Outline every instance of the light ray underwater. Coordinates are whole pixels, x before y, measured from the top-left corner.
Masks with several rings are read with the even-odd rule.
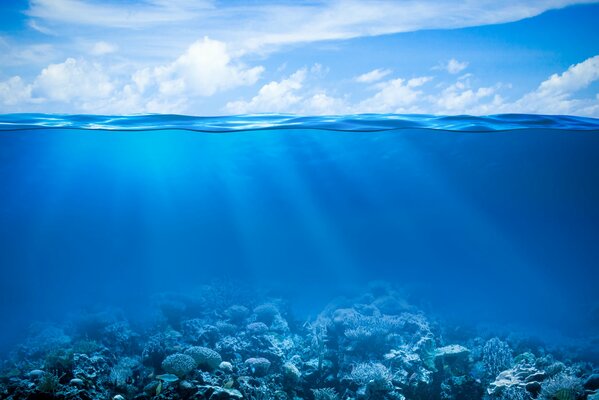
[[[1,243],[0,263],[6,267],[0,289],[2,314],[12,322],[1,331],[6,354],[0,388],[5,398],[316,398],[427,399],[534,398],[579,398],[594,388],[598,325],[596,289],[599,229],[599,134],[599,122],[591,118],[526,115],[459,117],[364,115],[308,118],[282,115],[199,118],[161,115],[124,117],[20,114],[3,116],[0,127]]]
[[[0,400],[599,400],[599,0],[295,0],[1,0],[0,13]]]

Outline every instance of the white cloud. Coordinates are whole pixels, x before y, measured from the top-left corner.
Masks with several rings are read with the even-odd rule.
[[[549,95],[549,94],[570,93],[586,87],[599,78],[599,55],[590,58],[578,64],[573,65],[568,68],[569,69],[561,74],[554,74],[548,79],[541,83],[539,87],[538,92]]]
[[[310,74],[311,74],[318,77],[323,77],[327,75],[329,71],[329,67],[324,67],[323,65],[319,63],[315,63],[310,69]]]
[[[91,62],[84,59],[67,58],[64,62],[51,64],[44,68],[31,83],[26,83],[19,76],[0,83],[3,94],[0,98],[5,106],[29,102],[43,103],[47,105],[46,111],[70,112],[74,110],[83,111],[124,113],[147,112],[189,112],[188,108],[197,98],[210,96],[235,87],[254,84],[260,77],[264,67],[247,67],[229,54],[225,43],[205,38],[192,44],[185,52],[172,62],[160,66],[140,68],[129,76],[119,75],[116,71],[97,62]],[[96,47],[101,53],[113,49],[109,44],[100,42]]]
[[[61,63],[51,64],[42,70],[32,83],[25,82],[19,75],[0,83],[0,98],[5,106],[12,107],[17,110],[21,110],[21,106],[29,104],[34,105],[49,104],[51,108],[59,110],[74,109],[81,111],[96,111],[96,107],[110,99],[116,92],[116,84],[104,70],[101,65],[78,59],[69,58]]]
[[[391,80],[377,84],[379,91],[372,96],[362,101],[356,106],[357,112],[364,113],[405,113],[420,112],[417,104],[423,95],[423,91],[418,88],[430,81],[433,77],[417,77],[407,81],[400,78]]]
[[[301,110],[301,114],[308,115],[323,115],[342,114],[351,112],[345,100],[343,99],[331,96],[322,91],[311,96],[304,100]]]
[[[461,62],[453,58],[449,60],[444,69],[451,74],[457,74],[467,68],[468,64],[468,62]]]
[[[171,62],[156,66],[138,68],[131,74],[119,74],[121,67],[79,58],[67,58],[64,62],[48,64],[34,79],[27,80],[18,75],[0,82],[0,102],[3,112],[22,111],[118,113],[167,112],[202,114],[201,100],[233,88],[256,84],[264,69],[260,66],[246,66],[229,51],[225,43],[205,38],[194,43],[182,54]],[[298,70],[286,77],[262,85],[253,97],[225,103],[224,111],[230,113],[283,112],[303,114],[379,113],[484,114],[507,112],[544,113],[599,116],[599,95],[581,97],[576,94],[599,80],[599,55],[572,66],[563,72],[554,74],[539,84],[537,88],[516,100],[508,101],[511,85],[497,83],[493,85],[472,85],[476,78],[473,74],[456,75],[450,83],[443,79],[436,85],[431,85],[432,76],[421,76],[410,79],[399,78],[375,82],[371,81],[385,75],[387,70],[379,69],[364,74],[375,92],[367,98],[352,101],[349,93],[334,96],[318,85],[329,83],[325,78],[328,68],[319,64]]]
[[[33,96],[49,100],[61,102],[70,102],[74,100],[85,102],[101,98],[105,98],[111,95],[115,89],[115,85],[99,64],[68,58],[65,62],[58,64],[51,64],[47,67],[43,69],[33,83]]]
[[[116,52],[118,48],[116,45],[102,41],[101,41],[94,43],[94,44],[89,52],[93,55],[99,56],[111,53]]]
[[[136,87],[138,92],[143,94],[148,86],[150,85],[153,79],[153,71],[147,67],[136,71],[132,76],[132,80]]]
[[[387,69],[376,69],[360,75],[354,78],[354,81],[361,83],[371,83],[379,81],[391,73],[391,70]]]
[[[471,84],[472,73],[458,77],[455,82],[447,86],[442,83],[438,85],[439,91],[430,90],[426,91],[421,88],[431,77],[415,78],[406,82],[402,79],[396,79],[376,84],[379,92],[354,106],[355,112],[418,112],[449,115],[462,114],[482,115],[500,113],[533,113],[599,116],[599,95],[589,98],[575,98],[577,92],[588,87],[599,79],[599,56],[595,56],[575,65],[570,66],[565,72],[553,75],[539,85],[537,89],[524,95],[516,101],[508,102],[499,90],[511,89],[511,85],[498,84],[476,87]]]
[[[244,65],[233,61],[225,43],[204,37],[204,39],[197,41],[190,46],[185,53],[172,63],[162,67],[155,68],[153,74],[161,88],[161,92],[168,91],[176,94],[186,91],[190,94],[202,96],[210,96],[217,92],[235,87],[254,84],[259,78],[264,69],[260,66],[247,69]]]
[[[227,104],[226,111],[236,113],[267,112],[285,112],[303,114],[376,113],[421,113],[454,115],[459,114],[484,115],[506,112],[564,113],[578,115],[599,116],[599,95],[586,99],[577,99],[572,96],[576,91],[586,88],[592,83],[599,80],[599,55],[572,66],[566,71],[560,74],[555,74],[539,85],[538,89],[513,102],[508,102],[501,92],[511,89],[511,85],[499,83],[489,86],[476,86],[471,83],[475,75],[468,74],[457,77],[450,85],[443,81],[437,85],[427,85],[433,78],[429,76],[422,76],[409,79],[398,78],[376,83],[371,86],[377,90],[373,95],[353,104],[348,103],[348,96],[340,97],[331,96],[321,89],[314,90],[311,86],[305,68],[284,79],[271,82],[263,86],[251,100],[231,102]]]
[[[464,61],[461,62],[454,58],[453,58],[448,61],[440,64],[432,68],[432,70],[442,70],[447,72],[451,74],[458,74],[464,70],[468,67],[469,63]],[[464,74],[467,75],[469,74]]]
[[[263,86],[253,98],[249,101],[240,100],[227,103],[226,107],[227,111],[236,114],[270,112],[287,112],[290,107],[299,103],[303,98],[297,93],[302,87],[303,82],[306,77],[307,71],[305,68],[297,71],[288,77],[279,81],[273,81]]]
[[[554,74],[540,84],[537,89],[524,95],[521,99],[509,104],[505,104],[502,108],[502,112],[521,112],[555,114],[573,114],[597,116],[597,98],[573,98],[578,91],[586,88],[599,79],[599,54],[569,67],[564,73]]]
[[[469,76],[464,78],[460,77],[455,83],[443,89],[440,93],[430,94],[428,98],[433,112],[443,114],[469,114],[478,115],[496,113],[530,113],[578,115],[599,117],[599,99],[598,95],[588,98],[575,97],[580,90],[586,89],[593,83],[599,80],[599,55],[598,55],[571,66],[564,72],[554,74],[544,81],[534,90],[513,101],[509,102],[499,93],[500,89],[510,88],[512,86],[498,84],[488,87],[475,88],[471,86]]]
[[[29,102],[31,98],[31,86],[25,83],[20,76],[15,76],[0,83],[0,100],[3,105],[8,106],[14,106]]]
[[[440,112],[448,114],[457,113],[473,113],[468,111],[477,106],[484,99],[488,98],[494,94],[497,88],[492,87],[481,87],[473,90],[467,80],[458,80],[457,82],[444,89],[440,94],[433,95],[431,98],[431,102],[435,104]]]
[[[205,37],[195,42],[181,55],[175,60],[167,64],[151,68],[147,67],[139,69],[133,73],[127,90],[122,92],[122,96],[129,100],[124,103],[137,112],[174,112],[181,113],[190,111],[188,107],[199,97],[208,97],[220,92],[241,86],[251,85],[257,82],[264,70],[262,66],[246,67],[230,54],[225,43]]]
[[[321,89],[314,89],[305,86],[309,78],[313,79],[321,76],[322,67],[316,63],[311,69],[303,68],[298,70],[289,76],[278,81],[272,81],[262,86],[254,97],[248,101],[241,100],[228,102],[225,108],[227,112],[235,114],[256,113],[269,113],[273,112],[309,115],[339,114],[350,112],[350,108],[344,99],[331,96]]]
[[[413,78],[408,80],[407,82],[407,86],[411,88],[413,88],[421,86],[430,81],[434,78],[433,77],[427,76],[423,76],[421,77]]]

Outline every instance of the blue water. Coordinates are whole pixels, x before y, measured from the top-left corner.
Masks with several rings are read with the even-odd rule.
[[[298,117],[286,115],[260,115],[207,118],[161,115],[129,117],[17,114],[0,116],[0,311],[3,318],[0,349],[11,347],[32,322],[61,320],[82,310],[116,307],[141,319],[153,294],[164,292],[188,293],[213,279],[275,292],[288,299],[299,318],[317,313],[334,296],[360,291],[368,281],[384,280],[400,287],[410,302],[449,323],[522,330],[542,338],[569,337],[591,343],[599,334],[599,120],[564,116],[504,115],[485,117],[456,116],[362,115],[335,117]]]

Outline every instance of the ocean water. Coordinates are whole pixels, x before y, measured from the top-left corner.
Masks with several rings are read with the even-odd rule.
[[[485,117],[447,117],[384,115],[363,115],[332,117],[298,117],[286,115],[258,115],[207,118],[161,115],[128,117],[18,114],[0,116],[0,348],[4,356],[22,342],[34,323],[65,324],[83,314],[116,309],[130,321],[152,321],[156,296],[191,296],[203,286],[226,287],[225,297],[255,291],[284,300],[291,319],[303,322],[315,317],[337,296],[356,296],[366,291],[370,282],[383,282],[438,324],[503,337],[515,331],[552,345],[576,343],[582,350],[575,356],[597,361],[599,326],[599,120],[564,116],[504,115]]]

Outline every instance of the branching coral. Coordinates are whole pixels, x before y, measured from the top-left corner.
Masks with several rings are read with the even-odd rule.
[[[576,399],[583,395],[584,391],[581,379],[575,376],[565,373],[561,373],[543,382],[540,397],[541,400],[567,400]]]
[[[498,338],[493,338],[488,340],[483,349],[483,363],[487,372],[492,379],[500,373],[500,372],[510,368],[513,364],[512,351],[508,344],[502,341]]]
[[[51,373],[46,373],[41,376],[37,386],[38,390],[44,393],[53,394],[57,392],[60,387],[60,378],[58,375]]]
[[[359,363],[354,366],[349,376],[350,380],[362,386],[368,386],[374,390],[379,391],[389,391],[393,389],[392,381],[393,377],[392,373],[387,367],[380,363]]]
[[[313,397],[314,395],[314,400],[337,400],[339,399],[339,395],[337,393],[334,388],[323,388],[319,389],[312,389]]]

